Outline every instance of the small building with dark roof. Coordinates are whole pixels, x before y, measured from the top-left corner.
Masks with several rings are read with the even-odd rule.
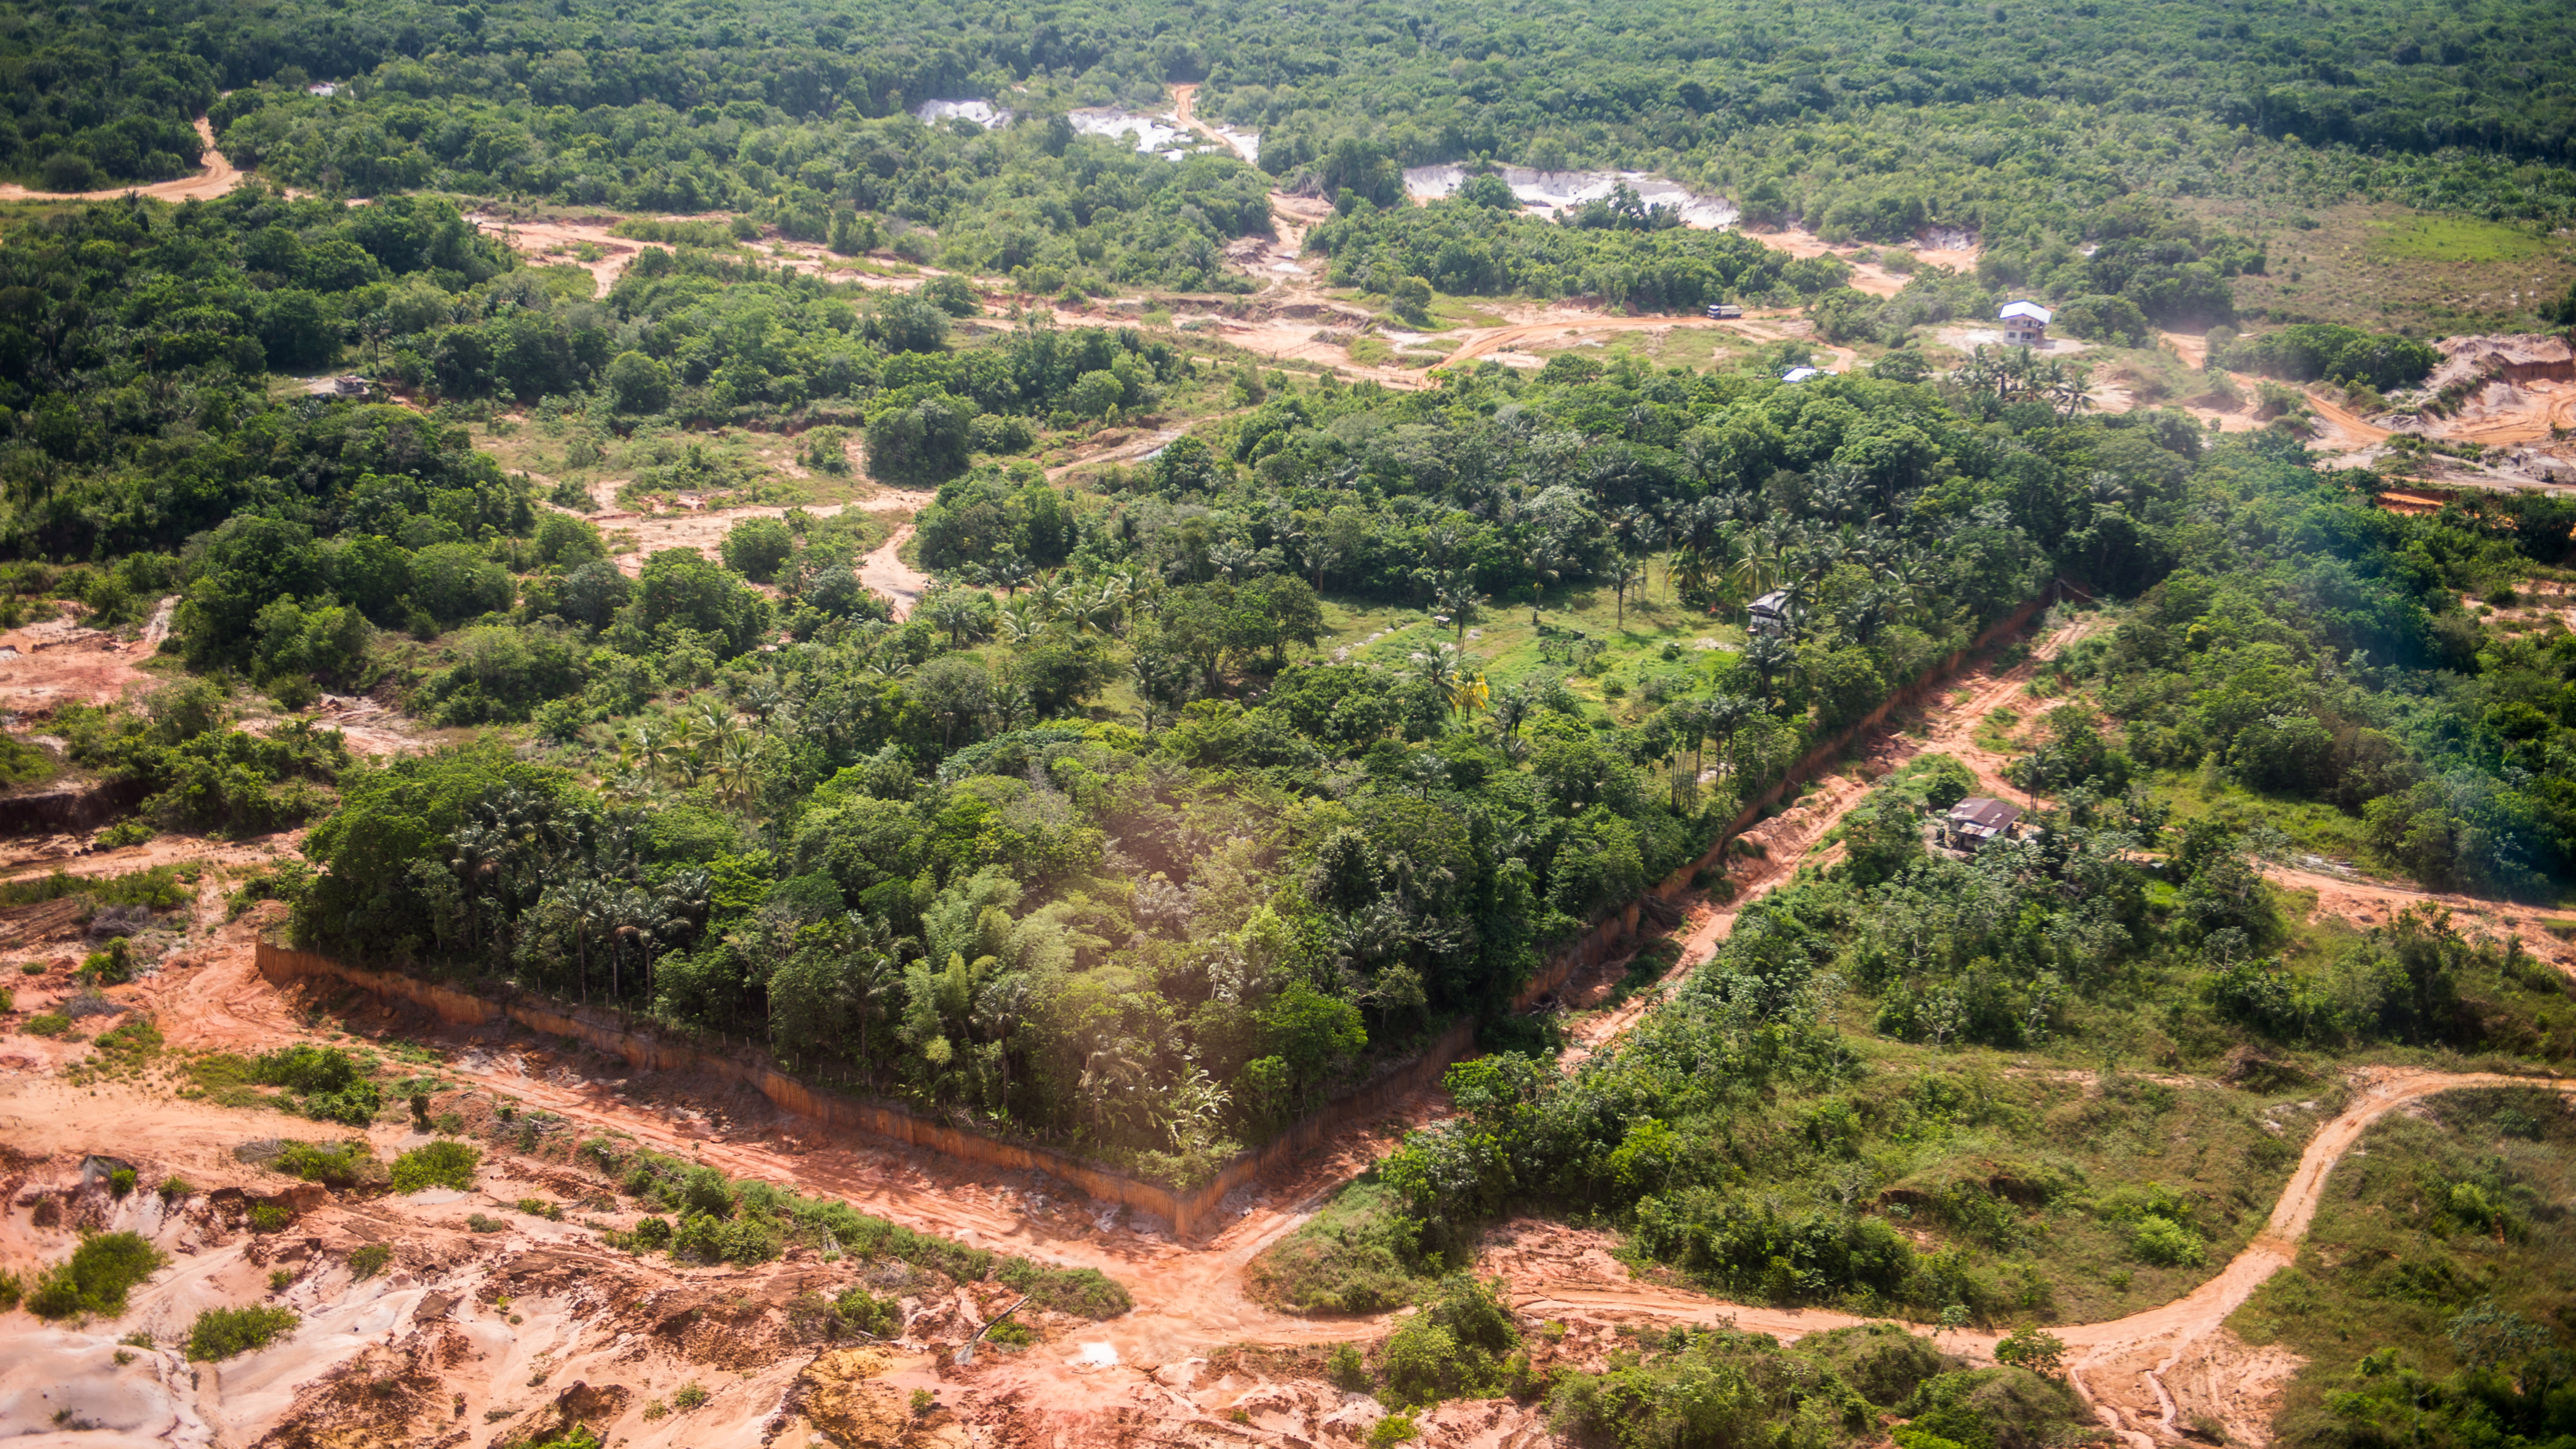
[[[1757,634],[1775,634],[1787,632],[1790,626],[1791,596],[1787,590],[1775,590],[1754,599],[1748,607],[1747,632]]]
[[[1962,799],[1947,812],[1942,823],[1947,843],[1958,850],[1974,851],[1990,840],[2014,835],[2021,810],[2000,799],[1979,796]]]

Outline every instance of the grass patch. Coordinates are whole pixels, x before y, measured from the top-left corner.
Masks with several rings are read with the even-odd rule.
[[[2576,246],[2464,215],[2422,213],[2391,204],[2354,204],[2314,210],[2314,228],[2287,226],[2249,204],[2194,203],[2209,218],[2259,233],[2268,253],[2265,271],[2230,279],[2243,327],[2305,321],[2338,323],[2429,337],[2448,333],[2528,330],[2539,324],[2535,308],[2565,294],[2576,278]]]
[[[1412,1301],[1435,1282],[1440,1264],[1425,1259],[1412,1226],[1401,1216],[1399,1199],[1372,1171],[1344,1186],[1306,1224],[1254,1260],[1247,1275],[1247,1288],[1257,1301],[1298,1313],[1378,1313]]]
[[[273,1164],[278,1170],[305,1180],[345,1189],[384,1176],[384,1170],[365,1138],[351,1138],[335,1144],[315,1144],[299,1141],[284,1142]]]
[[[2503,1436],[2547,1437],[2543,1397],[2565,1376],[2570,1263],[2576,1263],[2576,1221],[2562,1207],[2576,1192],[2576,1121],[2564,1096],[2544,1089],[2501,1088],[2448,1093],[2376,1122],[2332,1173],[2295,1265],[2266,1282],[2228,1321],[2249,1343],[2285,1345],[2308,1361],[2287,1389],[2274,1429],[2280,1443],[2458,1443]]]
[[[650,1217],[634,1232],[602,1234],[611,1245],[638,1252],[671,1249],[675,1254],[735,1258],[734,1247],[757,1248],[767,1258],[789,1241],[816,1247],[826,1255],[896,1261],[964,1283],[993,1279],[1028,1295],[1035,1306],[1095,1319],[1112,1318],[1133,1306],[1125,1287],[1095,1269],[1055,1267],[964,1245],[857,1212],[839,1200],[811,1198],[764,1182],[730,1180],[717,1170],[605,1138],[582,1143],[579,1154],[615,1177],[629,1196],[680,1218],[679,1228]]]
[[[145,870],[109,876],[75,876],[59,871],[43,876],[0,881],[0,908],[42,903],[77,895],[86,896],[98,905],[141,906],[156,910],[173,910],[191,901],[203,867],[193,864],[156,866]]]
[[[2519,263],[2560,254],[2566,250],[2565,243],[2517,227],[2459,214],[2411,214],[2375,225],[2366,252],[2374,258],[2472,264]]]

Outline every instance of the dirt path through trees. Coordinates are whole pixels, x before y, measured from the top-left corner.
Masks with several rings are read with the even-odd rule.
[[[0,200],[65,201],[105,202],[131,195],[172,202],[222,197],[241,182],[241,174],[215,146],[215,137],[208,119],[200,115],[193,124],[204,145],[202,169],[196,175],[157,183],[131,185],[74,193],[42,192],[14,184],[0,184]]]

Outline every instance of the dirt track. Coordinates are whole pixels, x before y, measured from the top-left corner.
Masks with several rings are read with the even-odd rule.
[[[1723,908],[1698,893],[1690,894],[1678,935],[1683,951],[1656,991],[1640,992],[1614,1011],[1578,1019],[1569,1030],[1568,1070],[1626,1032],[1660,997],[1660,989],[1677,983],[1710,957],[1748,904],[1794,876],[1811,852],[1869,792],[1869,782],[1922,753],[1950,753],[1975,771],[1982,789],[2001,797],[2014,793],[2000,774],[2002,757],[1974,743],[1974,733],[1989,712],[2014,700],[2039,666],[2102,626],[2100,614],[2081,614],[2035,645],[2027,659],[2005,671],[1981,665],[1963,677],[1925,717],[1919,730],[1905,735],[1881,734],[1868,744],[1865,768],[1818,777],[1792,807],[1743,834],[1759,853],[1732,861],[1727,872],[1738,894]],[[1565,994],[1571,1003],[1602,992],[1625,965],[1615,961],[1570,984]]]
[[[69,201],[111,201],[130,194],[166,201],[215,198],[226,194],[240,183],[241,175],[215,146],[215,137],[208,119],[200,116],[193,123],[205,146],[202,169],[197,175],[163,182],[117,187],[77,193],[40,192],[13,184],[0,184],[0,200]]]

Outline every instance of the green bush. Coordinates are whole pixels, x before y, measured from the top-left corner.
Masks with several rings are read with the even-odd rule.
[[[134,1232],[86,1235],[69,1260],[44,1274],[27,1300],[28,1309],[41,1318],[60,1319],[83,1315],[115,1316],[124,1312],[129,1290],[147,1280],[168,1262],[167,1256]]]
[[[134,1191],[137,1181],[137,1174],[132,1168],[116,1168],[109,1175],[109,1185],[112,1196],[120,1200],[130,1195]]]
[[[1501,1279],[1486,1283],[1464,1273],[1445,1277],[1421,1311],[1400,1322],[1383,1349],[1382,1372],[1392,1403],[1409,1406],[1428,1405],[1446,1397],[1486,1397],[1499,1389],[1503,1359],[1520,1341],[1502,1292]]]
[[[401,1154],[391,1166],[392,1189],[399,1193],[411,1193],[434,1187],[446,1187],[461,1191],[472,1190],[481,1152],[470,1144],[442,1139]]]
[[[2186,1225],[2156,1213],[2140,1217],[2132,1229],[2131,1246],[2139,1260],[2160,1266],[2177,1267],[2197,1267],[2205,1263],[2206,1251],[2202,1239]]]
[[[263,1348],[301,1323],[298,1313],[273,1305],[253,1305],[234,1309],[209,1309],[202,1312],[191,1327],[184,1354],[191,1363],[220,1361]]]
[[[271,1233],[282,1231],[294,1221],[294,1215],[288,1208],[269,1204],[257,1204],[250,1207],[247,1214],[251,1228],[257,1233]]]
[[[392,1250],[388,1245],[371,1243],[362,1246],[350,1252],[347,1261],[354,1280],[363,1281],[382,1271],[391,1262]]]
[[[364,1138],[351,1138],[335,1144],[322,1145],[290,1140],[281,1145],[275,1164],[278,1170],[299,1178],[337,1188],[354,1186],[375,1174],[379,1166],[370,1145]]]
[[[71,1018],[59,1012],[46,1012],[30,1017],[23,1029],[27,1034],[46,1037],[59,1038],[67,1036],[72,1028]]]

